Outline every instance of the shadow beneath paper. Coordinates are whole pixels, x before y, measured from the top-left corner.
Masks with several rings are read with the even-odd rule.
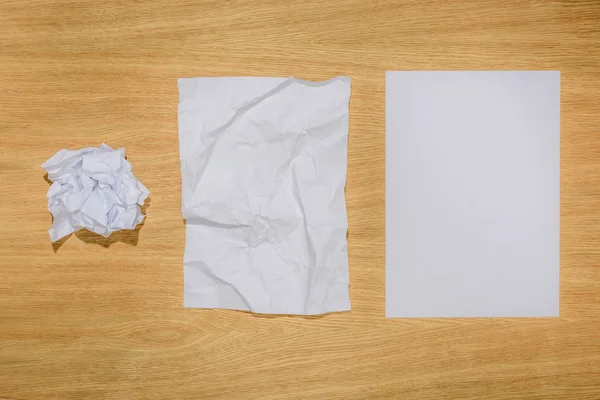
[[[286,317],[293,318],[298,318],[310,320],[319,320],[324,318],[330,315],[344,313],[348,313],[351,311],[330,312],[322,314],[312,315],[287,314],[265,314],[253,313],[249,311],[244,311],[240,310],[238,311],[250,315],[255,318],[265,318],[270,319]]]
[[[51,243],[52,245],[53,251],[56,253],[61,246],[74,234],[72,233],[62,238],[55,242]]]
[[[114,232],[108,237],[104,237],[98,234],[85,229],[78,230],[74,235],[83,242],[95,244],[108,248],[112,244],[120,242],[133,246],[137,246],[139,235],[139,231],[145,223],[141,222],[134,230],[122,230]]]

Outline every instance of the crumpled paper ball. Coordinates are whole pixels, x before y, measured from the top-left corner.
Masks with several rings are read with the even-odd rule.
[[[114,231],[125,229],[134,229],[145,217],[140,208],[150,193],[146,187],[133,176],[131,164],[125,159],[125,148],[120,148],[116,150],[102,143],[98,148],[92,147],[76,150],[61,149],[41,166],[48,172],[48,179],[53,182],[47,193],[49,210],[53,216],[53,223],[49,231],[51,241],[54,242],[81,228],[85,228],[107,238]]]

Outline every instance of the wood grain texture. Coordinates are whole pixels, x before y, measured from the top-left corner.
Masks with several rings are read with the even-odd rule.
[[[212,1],[0,0],[0,391],[0,396],[12,399],[398,399],[513,399],[600,399],[600,1],[400,1],[326,0]],[[561,155],[561,317],[557,319],[505,319],[385,320],[385,245],[385,71],[400,69],[560,69],[562,82]],[[342,74],[352,77],[347,195],[352,311],[315,318],[258,316],[237,311],[183,309],[182,259],[184,244],[177,131],[178,76],[259,75],[323,79]],[[52,247],[47,232],[51,221],[46,202],[47,183],[39,165],[59,149],[98,145],[125,146],[136,176],[152,191],[145,224],[136,231],[105,240],[81,232]]]

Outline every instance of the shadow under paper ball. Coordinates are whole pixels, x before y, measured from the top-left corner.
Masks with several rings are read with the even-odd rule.
[[[51,243],[53,249],[55,253],[56,253],[61,246],[73,235],[72,233],[62,238],[55,242]]]

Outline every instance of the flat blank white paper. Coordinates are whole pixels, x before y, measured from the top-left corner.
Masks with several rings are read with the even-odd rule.
[[[559,315],[559,219],[560,71],[409,71],[386,73],[386,317],[550,317]]]

